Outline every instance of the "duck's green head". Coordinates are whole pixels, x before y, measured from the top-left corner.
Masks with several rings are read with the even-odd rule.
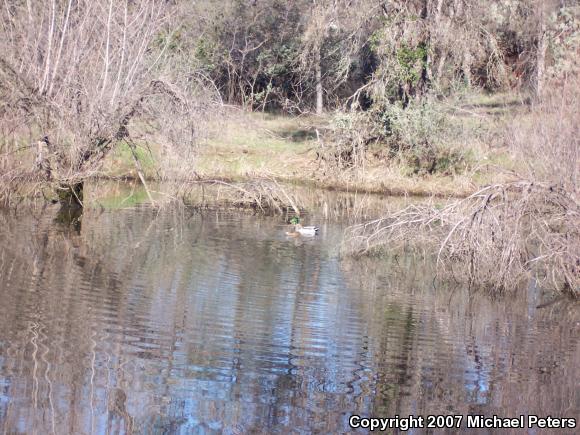
[[[291,218],[290,221],[291,224],[296,225],[300,223],[300,219],[296,216],[295,216]]]

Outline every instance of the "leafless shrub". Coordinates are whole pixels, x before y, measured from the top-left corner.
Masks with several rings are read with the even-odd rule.
[[[185,83],[167,79],[155,81],[156,91],[143,99],[141,117],[133,123],[133,130],[138,132],[139,140],[145,144],[154,143],[158,149],[157,157],[158,161],[158,175],[161,180],[196,180],[196,174],[193,169],[200,144],[207,139],[207,121],[216,116],[222,116],[221,107],[216,99],[216,93],[199,81],[194,72],[185,72],[178,77],[187,78]]]
[[[561,185],[571,193],[578,194],[579,159],[580,147],[580,107],[578,103],[580,96],[580,77],[573,77],[557,86],[553,86],[547,89],[543,99],[536,104],[528,115],[516,117],[509,123],[505,136],[508,147],[512,150],[517,161],[522,163],[521,174],[523,178],[547,181]]]
[[[167,62],[177,19],[177,9],[168,2],[156,0],[121,1],[103,0],[93,1],[51,0],[32,7],[27,3],[7,2],[0,23],[0,92],[3,103],[0,109],[0,122],[3,136],[14,139],[7,152],[15,152],[16,144],[44,142],[38,149],[46,148],[39,163],[37,150],[22,151],[29,156],[20,159],[19,173],[25,173],[32,160],[36,159],[48,181],[71,186],[89,176],[98,175],[100,164],[109,151],[121,140],[129,138],[130,124],[138,132],[142,125],[134,122],[146,114],[150,117],[160,116],[164,110],[180,120],[163,124],[172,127],[173,142],[189,145],[195,137],[193,126],[196,112],[189,93],[181,92],[176,84],[187,78],[176,76],[174,65]],[[184,140],[184,132],[189,133],[189,141]],[[151,104],[162,100],[164,104]]]
[[[430,205],[413,205],[386,217],[350,227],[347,232],[343,248],[346,253],[362,254],[383,249],[396,249],[411,243],[418,243],[438,246],[437,260],[440,272],[446,273],[475,285],[487,288],[496,293],[516,288],[523,278],[531,273],[554,288],[564,290],[576,295],[580,295],[580,206],[576,198],[559,186],[543,183],[521,182],[493,185],[482,189],[463,200],[455,201],[440,209]]]

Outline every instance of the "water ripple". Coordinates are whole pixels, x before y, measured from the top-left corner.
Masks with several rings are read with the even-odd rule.
[[[396,414],[467,413],[533,413],[572,416],[580,414],[576,381],[580,365],[578,309],[565,302],[546,310],[529,310],[525,300],[498,300],[432,287],[432,273],[411,259],[402,271],[377,258],[356,261],[335,255],[342,225],[327,223],[321,236],[304,242],[286,238],[279,219],[222,213],[194,214],[140,208],[85,215],[79,233],[61,227],[46,217],[36,220],[30,215],[3,217],[7,230],[0,234],[0,426],[7,432],[78,433],[135,432],[196,433],[347,433],[349,414],[392,416]]]

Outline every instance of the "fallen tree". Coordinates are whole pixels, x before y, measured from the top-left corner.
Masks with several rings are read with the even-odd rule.
[[[387,249],[394,251],[412,244],[436,246],[438,270],[459,280],[497,292],[515,289],[522,279],[532,274],[548,286],[580,296],[580,206],[578,201],[557,185],[520,181],[512,183],[492,185],[482,189],[466,198],[438,208],[431,204],[413,205],[386,217],[350,227],[347,232],[343,247],[346,252],[360,255]]]

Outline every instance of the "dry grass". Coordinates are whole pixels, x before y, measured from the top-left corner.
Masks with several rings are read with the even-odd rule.
[[[478,151],[473,155],[474,165],[459,173],[443,173],[415,175],[403,159],[386,160],[370,151],[366,153],[360,165],[339,168],[327,155],[335,148],[329,136],[325,135],[330,121],[327,117],[288,117],[231,110],[222,117],[216,118],[208,125],[208,141],[200,147],[195,166],[195,173],[203,178],[219,178],[228,180],[245,181],[255,178],[271,177],[280,181],[338,190],[388,194],[400,196],[465,196],[492,180],[497,180],[498,174],[493,164],[512,166],[510,158],[503,150],[490,150],[478,145]],[[463,134],[465,138],[475,129],[468,125]],[[465,148],[470,150],[475,147],[470,145]],[[502,175],[506,180],[510,177]]]
[[[200,176],[211,178],[221,177],[232,179],[246,179],[254,177],[275,177],[279,179],[296,178],[310,178],[316,167],[315,162],[312,124],[313,120],[306,118],[292,118],[264,114],[230,110],[220,118],[208,124],[208,139],[200,149],[200,153],[195,169]]]

